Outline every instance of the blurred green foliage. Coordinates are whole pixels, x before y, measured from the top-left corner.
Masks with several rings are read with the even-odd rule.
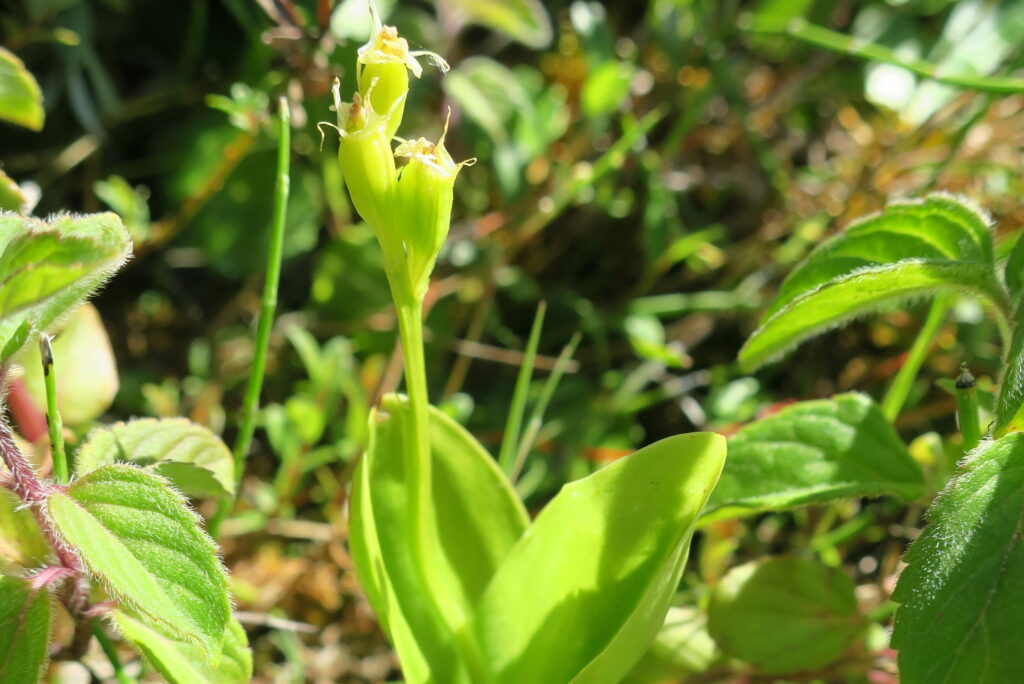
[[[427,366],[435,402],[497,453],[537,302],[548,302],[528,399],[533,406],[558,355],[578,331],[582,340],[544,412],[517,486],[535,510],[564,484],[665,435],[699,429],[731,431],[785,402],[857,389],[878,397],[899,365],[925,312],[915,308],[854,324],[799,348],[785,363],[743,373],[734,358],[782,279],[824,237],[894,197],[947,188],[989,207],[1001,226],[1021,226],[1024,105],[1012,85],[1021,67],[1024,1],[952,0],[653,0],[618,4],[584,0],[411,0],[378,3],[385,20],[409,36],[414,47],[443,54],[453,68],[427,72],[406,109],[406,130],[436,137],[451,109],[447,144],[456,160],[477,157],[456,188],[454,223],[429,296]],[[118,360],[120,388],[113,417],[184,415],[230,437],[252,354],[250,327],[257,309],[270,224],[275,142],[268,102],[288,96],[293,120],[293,163],[280,312],[272,341],[258,443],[240,515],[225,528],[240,541],[226,546],[242,605],[322,626],[342,620],[342,634],[301,635],[262,626],[253,638],[259,672],[355,682],[384,678],[392,666],[349,579],[282,590],[273,604],[259,598],[268,574],[316,570],[341,548],[322,544],[320,528],[295,523],[341,525],[345,486],[364,439],[370,405],[399,384],[394,315],[370,229],[359,223],[341,186],[328,93],[335,75],[353,91],[352,62],[371,25],[362,0],[11,0],[0,10],[0,100],[24,103],[17,124],[0,124],[0,206],[45,215],[108,208],[122,215],[137,254],[114,284],[95,299]],[[887,621],[886,598],[899,553],[917,528],[920,506],[887,500],[812,507],[705,528],[682,588],[679,605],[706,605],[711,587],[727,568],[771,552],[793,552],[844,568],[856,583],[864,612]],[[969,302],[956,302],[896,425],[905,437],[954,432],[954,398],[933,381],[954,376],[961,360],[989,387],[1000,360],[993,325]],[[840,676],[893,676],[893,657],[867,636]],[[949,471],[950,443],[911,443],[910,453],[924,466],[931,491]],[[648,664],[657,677],[701,669],[733,671],[710,647],[665,673],[662,659]],[[321,663],[313,655],[337,648],[354,657]],[[996,234],[996,255],[1005,258],[1011,234]],[[42,110],[18,62],[37,80]],[[932,80],[929,69],[970,87]]]

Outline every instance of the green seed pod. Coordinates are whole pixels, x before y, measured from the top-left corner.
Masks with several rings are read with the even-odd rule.
[[[395,213],[396,224],[404,237],[412,281],[416,287],[425,290],[436,258],[447,236],[449,229],[455,179],[462,166],[475,161],[455,163],[445,148],[442,138],[436,145],[423,138],[402,143],[395,152],[396,156],[408,157],[409,161],[401,170],[396,192]]]
[[[405,102],[409,88],[409,71],[418,79],[422,73],[422,67],[417,60],[417,56],[426,56],[443,71],[447,71],[449,65],[435,53],[410,51],[407,41],[399,36],[396,27],[378,25],[379,21],[373,37],[358,52],[358,80],[360,95],[387,119],[387,135],[392,138],[400,126],[404,113]]]
[[[373,228],[382,244],[394,242],[389,233],[393,225],[394,193],[398,177],[385,119],[374,111],[372,105],[363,102],[357,93],[353,103],[341,104],[335,84],[336,104],[339,114],[341,140],[339,148],[339,160],[343,176],[353,205],[362,218]]]

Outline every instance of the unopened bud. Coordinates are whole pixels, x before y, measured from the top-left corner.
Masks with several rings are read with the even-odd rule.
[[[442,137],[436,144],[423,138],[402,143],[395,152],[396,156],[408,157],[409,161],[401,170],[396,192],[396,218],[405,239],[413,282],[425,287],[437,256],[447,236],[449,229],[455,179],[462,166],[475,161],[455,163],[445,148]]]
[[[397,175],[394,157],[384,119],[375,111],[370,103],[363,101],[357,92],[352,103],[341,104],[337,83],[335,89],[336,107],[339,113],[339,129],[341,136],[339,151],[339,160],[343,176],[352,202],[357,212],[372,227],[379,237],[390,229]],[[382,246],[386,238],[381,238]]]

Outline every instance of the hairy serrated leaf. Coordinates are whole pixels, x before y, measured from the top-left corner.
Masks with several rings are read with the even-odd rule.
[[[0,363],[12,356],[28,339],[30,330],[43,331],[97,289],[121,266],[131,253],[131,243],[126,230],[118,217],[111,213],[82,216],[60,215],[46,222],[12,213],[0,213]]]
[[[116,610],[111,617],[123,636],[143,654],[148,662],[166,679],[173,684],[243,684],[250,681],[252,674],[252,656],[245,631],[236,619],[232,618],[228,625],[218,666],[214,667],[199,648],[193,644],[182,640],[141,616],[122,610]]]
[[[49,593],[46,589],[33,587],[30,580],[4,576],[0,576],[0,682],[14,684],[31,684],[40,680],[41,671],[47,660],[51,628],[52,608]]]
[[[78,552],[89,571],[103,582],[113,597],[180,636],[194,642],[212,658],[217,657],[230,617],[230,604],[225,573],[216,554],[216,547],[184,500],[163,478],[139,468],[127,465],[110,465],[91,472],[77,480],[63,493],[52,493],[46,504],[49,516],[61,537]]]
[[[921,495],[924,489],[923,472],[877,405],[866,395],[851,393],[824,400],[800,402],[786,407],[778,413],[744,427],[729,439],[729,458],[703,517],[705,521],[817,503],[843,498],[892,494],[911,500]]]
[[[206,428],[183,418],[143,418],[92,430],[76,455],[75,464],[76,473],[83,474],[112,463],[129,461],[142,466],[150,467],[169,479],[181,490],[193,496],[205,496],[233,494],[235,489],[232,454],[221,439]]]
[[[928,513],[929,524],[904,557],[907,563],[892,598],[901,604],[895,619],[893,646],[899,649],[900,680],[908,684],[939,682],[971,684],[1001,684],[1024,679],[1024,653],[1020,641],[1021,612],[1024,596],[1024,433],[1014,433],[994,442],[983,442],[970,456],[963,473],[949,482]]]
[[[778,357],[806,339],[855,318],[891,304],[950,291],[976,296],[1006,317],[1009,306],[1005,290],[996,274],[988,219],[968,203],[945,194],[935,194],[919,202],[895,202],[880,213],[857,222],[842,233],[822,244],[787,278],[757,331],[750,337],[738,356],[748,370]]]

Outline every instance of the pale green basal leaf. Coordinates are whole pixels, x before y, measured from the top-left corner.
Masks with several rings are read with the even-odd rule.
[[[0,362],[7,360],[28,340],[32,331],[45,331],[59,318],[96,290],[121,266],[131,253],[131,243],[126,230],[117,216],[109,213],[80,216],[62,215],[45,222],[11,213],[0,213]]]
[[[674,607],[669,609],[665,622],[651,646],[627,677],[623,680],[623,684],[660,684],[683,680],[690,675],[706,671],[721,655],[707,630],[706,619],[699,610],[693,607]]]
[[[235,618],[229,621],[218,665],[214,667],[199,648],[193,644],[178,638],[143,618],[123,610],[117,610],[112,613],[113,620],[121,634],[144,655],[147,661],[171,684],[244,684],[252,679],[252,656],[245,631]]]
[[[775,414],[744,427],[729,439],[729,458],[701,522],[852,497],[895,495],[911,501],[925,492],[923,472],[877,405],[866,395],[850,393],[823,400],[801,402],[788,406]]]
[[[22,507],[22,501],[8,489],[0,488],[0,564],[7,562],[28,569],[40,567],[50,558],[52,551],[30,510]]]
[[[101,467],[78,479],[63,493],[52,493],[46,504],[48,514],[61,537],[78,552],[89,571],[103,582],[112,597],[179,636],[197,644],[215,665],[230,617],[230,604],[225,573],[217,556],[215,544],[199,526],[198,518],[164,478],[133,466],[119,464]]]
[[[993,308],[1005,334],[1009,308],[1007,294],[996,274],[988,219],[969,205],[948,195],[938,193],[918,202],[892,203],[881,213],[862,220],[821,245],[787,278],[757,331],[748,340],[738,355],[743,367],[751,369],[775,359],[808,338],[862,315],[908,299],[927,297],[943,292],[956,292],[976,296]]]
[[[1024,515],[1024,434],[1014,433],[994,442],[983,442],[969,457],[965,472],[951,481],[935,501],[928,514],[929,524],[905,556],[908,566],[902,571],[893,599],[902,604],[896,615],[892,643],[898,649],[901,680],[909,684],[944,682],[951,684],[1001,684],[1020,680],[1024,669],[1024,650],[1020,645],[1021,607],[1024,603],[1024,546],[1020,532]]]
[[[47,589],[33,587],[30,580],[0,575],[0,682],[14,684],[30,684],[40,680],[42,669],[47,660],[52,618],[51,600]]]
[[[404,444],[403,426],[409,410],[403,398],[390,395],[381,402],[384,414],[374,414],[370,420],[371,441],[355,473],[351,505],[350,544],[359,581],[396,647],[407,681],[422,681],[431,675],[438,681],[455,681],[459,676],[446,632],[464,629],[465,625],[446,625],[424,605],[418,570],[411,565],[405,520],[406,490],[402,475]],[[434,407],[430,413],[433,460],[433,498],[441,546],[440,569],[465,613],[478,600],[493,574],[528,526],[527,514],[494,460],[467,431]]]
[[[235,490],[232,456],[229,449],[219,437],[206,428],[183,418],[146,418],[122,422],[93,430],[77,453],[75,460],[75,470],[80,475],[116,462],[130,462],[150,468],[167,478],[179,489],[192,496],[220,496],[233,494]]]
[[[656,443],[563,488],[522,537],[500,568],[477,606],[474,627],[497,682],[616,682],[626,675],[644,653],[662,625],[685,564],[694,523],[717,480],[725,459],[725,440],[716,434],[700,433],[672,437]]]
[[[540,48],[545,47],[551,42],[552,34],[551,22],[546,10],[539,0],[438,0],[460,12],[468,22],[482,25],[505,34],[529,47]]]
[[[42,129],[45,117],[42,94],[38,84],[33,76],[25,67],[22,61],[7,49],[0,48],[0,119],[8,121],[38,131]]]
[[[719,648],[728,655],[752,663],[760,674],[774,675],[791,674],[823,668],[836,660],[862,635],[867,623],[859,612],[853,581],[841,569],[828,567],[816,561],[793,557],[778,557],[746,564],[733,569],[715,586],[708,608],[708,627]]]

